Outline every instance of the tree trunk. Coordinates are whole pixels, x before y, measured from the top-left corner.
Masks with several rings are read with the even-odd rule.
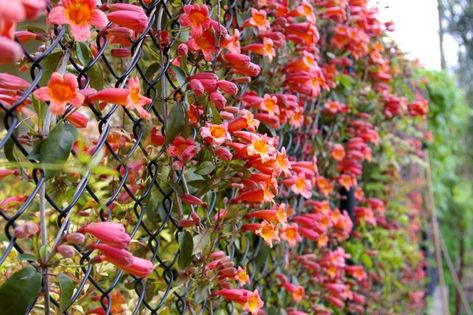
[[[442,0],[437,0],[438,6],[438,17],[439,31],[438,30],[439,37],[440,55],[441,69],[445,71],[447,67],[446,62],[444,48],[444,30],[443,26],[444,14],[444,9],[442,4]]]
[[[463,236],[463,232],[462,230],[460,234],[461,236],[459,240],[459,258],[457,274],[458,279],[461,284],[462,282],[464,265],[465,245],[465,241]],[[460,315],[461,313],[462,307],[460,294],[458,290],[456,290],[455,297],[455,315]]]

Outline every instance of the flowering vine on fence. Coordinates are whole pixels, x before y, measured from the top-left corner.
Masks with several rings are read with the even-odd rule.
[[[423,119],[428,109],[414,68],[385,36],[393,24],[380,22],[365,0],[284,0],[180,2],[166,0],[113,3],[85,0],[37,1],[0,0],[0,109],[3,121],[0,137],[0,213],[2,221],[0,308],[10,314],[49,312],[72,314],[213,314],[247,312],[253,314],[402,314],[419,312],[423,303],[423,255],[420,249],[421,202],[419,165],[412,161],[422,158]]]

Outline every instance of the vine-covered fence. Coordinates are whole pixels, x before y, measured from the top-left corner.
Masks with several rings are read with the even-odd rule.
[[[384,38],[392,24],[382,24],[364,0],[264,1],[234,1],[182,2],[165,0],[116,3],[91,0],[63,0],[59,2],[15,2],[15,10],[0,12],[1,37],[0,110],[3,124],[0,136],[0,208],[2,235],[0,263],[0,308],[4,314],[44,313],[53,314],[237,314],[243,311],[268,314],[415,313],[423,303],[423,261],[418,240],[422,205],[417,185],[402,180],[398,173],[422,155],[423,117],[428,111],[413,65],[403,59],[395,46]]]

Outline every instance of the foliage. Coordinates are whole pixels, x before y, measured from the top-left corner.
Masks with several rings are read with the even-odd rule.
[[[423,71],[423,75],[427,78],[426,89],[430,104],[430,109],[428,120],[432,135],[432,141],[428,144],[430,160],[432,170],[434,199],[439,216],[441,232],[451,257],[456,257],[457,262],[464,259],[463,263],[467,264],[469,260],[468,255],[460,253],[460,246],[464,247],[463,251],[467,253],[471,250],[473,244],[471,240],[473,213],[471,174],[471,165],[470,148],[465,145],[469,134],[468,127],[470,123],[472,112],[457,87],[452,78],[444,73]],[[452,308],[454,305],[455,288],[449,271],[446,269]]]

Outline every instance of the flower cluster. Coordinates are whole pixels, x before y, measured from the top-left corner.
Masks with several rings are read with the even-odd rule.
[[[12,187],[0,194],[1,217],[14,220],[11,244],[22,245],[54,273],[65,272],[76,285],[86,314],[101,314],[101,306],[118,313],[145,307],[155,314],[161,306],[169,312],[216,312],[232,301],[236,313],[269,314],[275,309],[284,309],[287,314],[404,313],[423,303],[422,278],[423,257],[417,245],[421,204],[415,192],[409,197],[395,187],[407,179],[398,176],[405,162],[424,157],[419,139],[429,105],[411,72],[412,64],[403,59],[394,45],[382,40],[392,25],[380,23],[367,0],[259,0],[239,3],[235,6],[190,3],[182,6],[146,0],[140,4],[99,2],[94,0],[63,0],[52,4],[47,16],[47,29],[13,31],[17,22],[34,18],[45,10],[46,2],[14,1],[12,8],[0,0],[0,63],[18,64],[17,74],[0,73],[0,106],[8,115],[4,122],[18,125],[8,129],[4,155],[16,168],[0,168],[0,179]],[[389,277],[405,285],[396,295],[384,292],[381,274],[390,272]],[[111,276],[116,268],[139,279],[134,284]],[[41,42],[35,54],[24,55],[20,44]],[[75,277],[86,270],[92,285],[87,288]],[[59,233],[50,240],[40,226]],[[112,283],[115,291],[104,293],[100,286]],[[392,300],[393,309],[384,310],[383,298]],[[35,194],[43,194],[35,207],[31,206]],[[31,82],[25,79],[28,68],[32,75]],[[64,268],[62,260],[76,263]],[[400,262],[403,256],[414,258]]]

